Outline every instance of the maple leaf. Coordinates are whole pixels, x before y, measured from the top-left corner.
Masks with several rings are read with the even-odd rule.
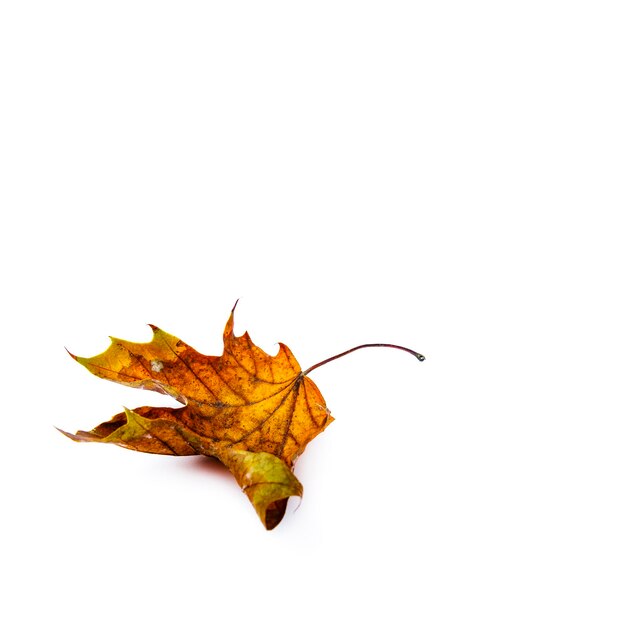
[[[95,375],[128,386],[151,390],[171,396],[184,406],[177,408],[145,406],[131,410],[127,409],[90,431],[61,432],[75,441],[113,443],[129,449],[151,453],[184,456],[200,454],[218,459],[230,470],[249,499],[267,529],[272,529],[282,520],[289,496],[302,496],[302,486],[292,471],[294,463],[307,444],[328,426],[333,419],[319,390],[306,374],[321,365],[363,347],[385,346],[406,350],[422,360],[422,355],[403,347],[389,344],[364,344],[318,363],[303,372],[289,348],[281,343],[275,357],[255,346],[247,332],[237,338],[234,334],[234,307],[224,330],[224,350],[221,356],[203,355],[176,337],[152,325],[152,341],[145,343],[137,343],[111,338],[111,344],[103,353],[91,358],[70,355]]]

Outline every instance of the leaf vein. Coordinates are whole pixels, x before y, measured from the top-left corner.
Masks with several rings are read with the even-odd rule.
[[[290,387],[286,387],[286,394],[277,406],[259,423],[253,428],[247,432],[237,440],[230,442],[228,446],[232,446],[241,442],[248,438],[253,434],[261,429],[265,424],[268,421],[272,418],[283,405],[288,397],[293,394],[293,390],[287,390]]]

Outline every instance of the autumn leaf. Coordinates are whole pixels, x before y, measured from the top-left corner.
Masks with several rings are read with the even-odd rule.
[[[184,456],[200,454],[218,459],[230,470],[249,499],[267,529],[272,529],[282,520],[289,496],[302,496],[302,486],[293,473],[294,463],[309,442],[327,427],[333,419],[318,388],[307,375],[313,369],[360,348],[380,346],[404,349],[423,361],[422,355],[403,347],[389,344],[364,344],[318,363],[303,372],[289,348],[281,343],[275,356],[269,355],[255,345],[247,332],[237,338],[234,334],[234,307],[224,330],[224,350],[221,356],[204,356],[179,339],[154,326],[152,340],[146,343],[136,343],[113,338],[107,350],[91,359],[70,355],[95,375],[128,386],[155,391],[172,397],[183,405],[179,408],[145,406],[132,410],[127,409],[88,432],[63,433],[75,441],[113,443],[129,449],[151,453]]]

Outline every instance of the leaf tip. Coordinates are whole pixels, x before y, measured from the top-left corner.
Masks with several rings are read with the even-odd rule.
[[[77,435],[67,432],[56,426],[53,426],[56,430],[65,436],[75,441],[80,442],[80,438]]]
[[[126,416],[126,424],[130,424],[134,422],[139,419],[139,415],[134,411],[133,410],[126,407],[127,406],[122,406],[124,413]]]
[[[148,327],[151,329],[152,333],[153,341],[154,339],[158,333],[162,332],[160,328],[153,324],[150,324],[149,322]]]
[[[232,309],[225,327],[224,332],[224,336],[223,334],[225,344],[234,338],[234,333],[233,335],[234,327],[234,313],[238,303],[239,299],[238,298]]]
[[[79,357],[75,355],[71,352],[69,350],[66,346],[65,348],[66,352],[75,360],[76,360],[77,362]]]

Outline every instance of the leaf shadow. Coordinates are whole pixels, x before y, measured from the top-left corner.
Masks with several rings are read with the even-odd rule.
[[[221,462],[215,458],[207,456],[189,456],[179,461],[178,467],[184,469],[197,473],[203,473],[208,474],[212,477],[216,477],[233,482],[234,478],[228,468]]]

